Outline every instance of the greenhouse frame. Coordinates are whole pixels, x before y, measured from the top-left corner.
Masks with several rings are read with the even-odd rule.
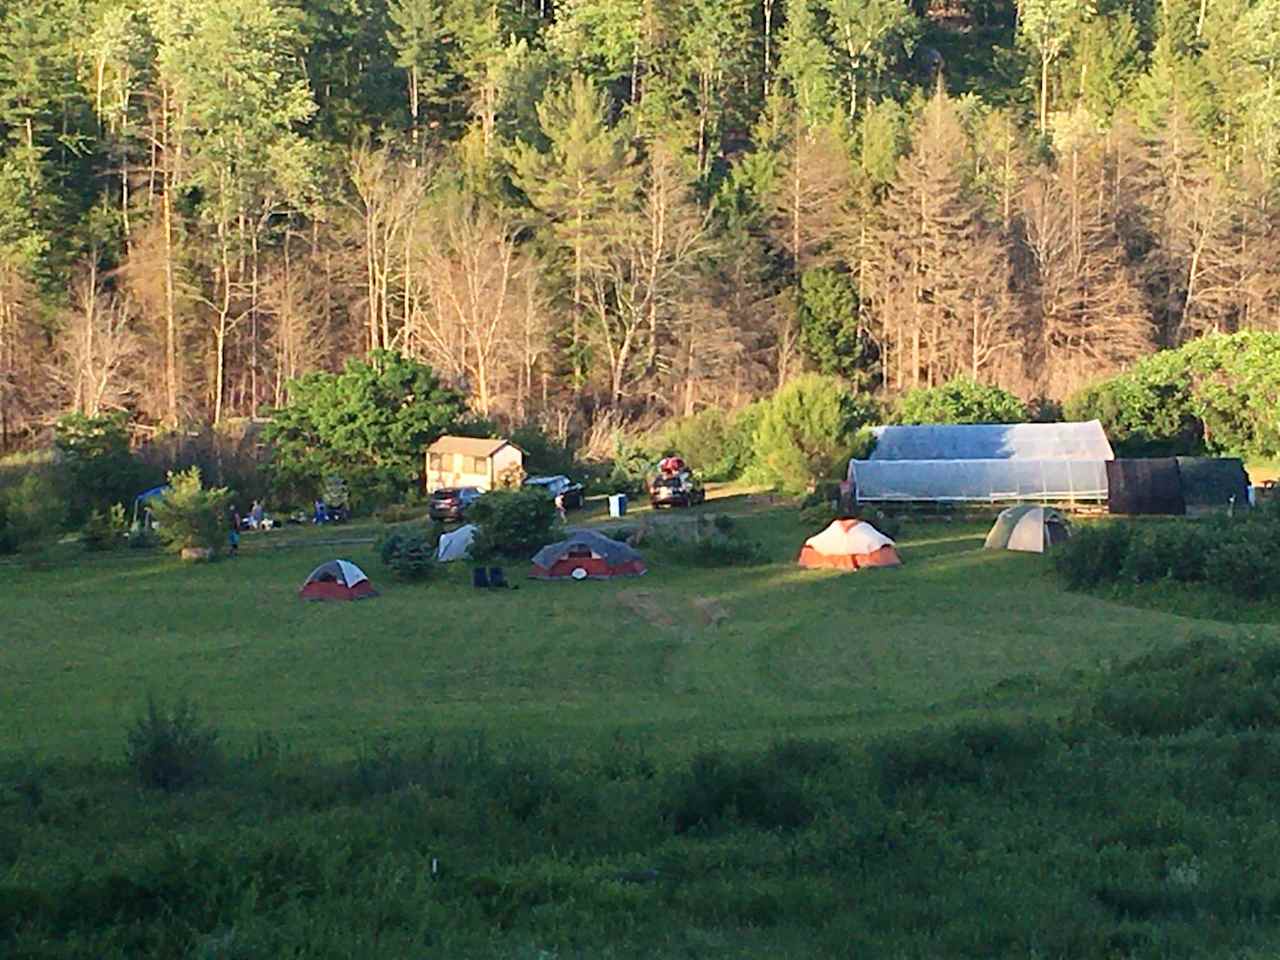
[[[1107,464],[1115,455],[1098,420],[1080,423],[889,426],[875,428],[876,446],[869,460],[850,460],[848,479],[857,502],[974,502],[991,503],[1016,501],[1105,502],[1108,495]]]

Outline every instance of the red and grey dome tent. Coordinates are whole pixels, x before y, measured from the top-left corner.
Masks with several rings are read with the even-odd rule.
[[[636,576],[644,574],[647,568],[641,555],[626,543],[614,540],[592,530],[572,530],[566,539],[543,547],[533,558],[529,577],[537,579],[608,579],[621,576]]]
[[[335,559],[316,568],[307,578],[299,592],[300,598],[306,600],[322,600],[351,601],[377,596],[378,592],[361,569],[356,565],[347,560]]]

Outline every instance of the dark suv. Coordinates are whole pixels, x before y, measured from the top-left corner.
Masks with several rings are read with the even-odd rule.
[[[583,485],[572,481],[563,475],[528,477],[523,484],[526,488],[534,488],[544,490],[553,498],[559,495],[563,495],[563,505],[566,510],[571,509],[582,508],[584,501],[584,492]]]
[[[677,506],[688,507],[701,503],[705,500],[705,490],[700,482],[687,472],[673,475],[662,475],[652,480],[650,487],[650,505],[655,508],[666,506],[672,507]]]
[[[455,488],[439,488],[430,495],[429,515],[432,520],[444,520],[461,521],[464,517],[465,512],[483,493],[476,487],[457,487]]]

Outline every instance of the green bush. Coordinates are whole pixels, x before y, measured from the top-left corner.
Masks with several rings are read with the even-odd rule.
[[[1134,527],[1126,549],[1125,559],[1117,573],[1118,579],[1138,583],[1148,583],[1166,579],[1182,582],[1202,582],[1206,579],[1207,556],[1217,538],[1216,530],[1208,524],[1177,521]]]
[[[904,394],[898,403],[894,421],[903,424],[959,424],[1022,423],[1028,419],[1028,408],[1018,397],[998,387],[980,383],[968,377],[960,377],[938,387],[913,389]]]
[[[1068,541],[1056,547],[1052,554],[1055,568],[1070,589],[1088,588],[1115,581],[1120,576],[1126,560],[1133,529],[1129,523],[1102,522],[1095,524],[1079,526]]]
[[[91,418],[77,413],[60,417],[55,426],[55,444],[58,454],[58,463],[70,522],[74,528],[85,524],[93,511],[98,510],[105,516],[113,503],[129,503],[138,491],[152,484],[147,481],[155,479],[156,473],[131,453],[125,413],[113,413]]]
[[[125,544],[128,532],[128,520],[123,505],[117,502],[107,510],[94,509],[83,527],[82,534],[84,544],[87,549],[93,551],[107,551],[117,549]]]
[[[209,548],[216,554],[226,542],[228,527],[227,517],[232,493],[224,488],[203,488],[199,467],[193,467],[185,471],[170,474],[168,480],[171,490],[153,504],[152,510],[157,526],[157,536],[171,552],[178,552],[186,548]]]
[[[434,568],[436,551],[443,526],[437,523],[425,529],[418,527],[403,527],[384,532],[376,546],[381,562],[403,580],[414,581],[427,578]]]
[[[222,757],[218,744],[219,734],[217,730],[203,722],[193,704],[184,697],[168,709],[149,696],[146,713],[138,719],[127,735],[126,760],[144,786],[170,792],[210,780],[221,763]]]
[[[924,784],[975,784],[987,781],[999,774],[1022,772],[1042,757],[1054,739],[1051,729],[1040,721],[1012,722],[990,720],[965,722],[952,728],[928,729],[884,739],[872,745],[870,753],[883,790],[890,795],[905,787]]]
[[[1090,709],[1093,718],[1121,733],[1152,737],[1179,734],[1210,723],[1218,723],[1239,731],[1280,727],[1280,647],[1273,645],[1249,652],[1232,649],[1215,639],[1197,639],[1171,650],[1133,660],[1112,673],[1095,696]]]
[[[1054,565],[1070,589],[1082,589],[1115,582],[1150,583],[1167,580],[1182,583],[1209,583],[1228,595],[1247,600],[1258,600],[1280,592],[1280,523],[1262,515],[1245,519],[1221,517],[1210,520],[1169,520],[1134,524],[1109,522],[1080,527],[1072,538],[1054,550]]]
[[[1263,525],[1239,524],[1236,529],[1224,535],[1206,550],[1204,562],[1208,582],[1233,595],[1248,600],[1257,600],[1280,592],[1280,536],[1265,536]],[[1280,527],[1273,530],[1268,527],[1265,532],[1280,535]]]
[[[863,395],[850,394],[838,380],[813,373],[796,379],[780,389],[764,407],[755,436],[755,460],[765,477],[785,492],[802,493],[818,481],[844,475],[846,460],[868,442],[866,435],[859,436],[859,429],[878,418],[879,411],[873,400]]]
[[[469,508],[468,520],[478,528],[471,552],[474,559],[485,559],[492,556],[527,557],[556,538],[555,530],[557,515],[554,501],[542,491],[528,488],[519,490],[499,490],[486,493]]]
[[[31,471],[15,484],[0,490],[0,554],[38,548],[59,533],[67,515],[67,508],[60,489],[49,474],[43,471]]]
[[[687,770],[676,774],[667,781],[664,803],[664,815],[677,835],[699,829],[713,829],[725,822],[736,819],[769,829],[795,829],[813,820],[814,809],[801,788],[799,771],[781,769],[777,757],[737,759],[719,751],[707,751],[693,757]]]

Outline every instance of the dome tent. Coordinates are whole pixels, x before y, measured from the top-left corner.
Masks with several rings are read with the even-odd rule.
[[[614,577],[642,575],[648,570],[641,555],[628,544],[611,539],[595,531],[578,529],[569,531],[566,539],[543,547],[533,558],[529,577],[536,579],[610,579]]]
[[[874,567],[896,567],[902,564],[895,542],[867,522],[854,519],[836,519],[822,532],[807,539],[797,559],[799,565],[807,568],[853,570]]]
[[[472,545],[478,529],[474,524],[465,524],[454,531],[441,536],[437,546],[436,561],[444,563],[451,562],[469,558]]]
[[[985,549],[1006,549],[1015,551],[1043,553],[1050,547],[1066,540],[1070,535],[1069,524],[1057,510],[1039,506],[1023,505],[1009,508],[1001,512],[983,544]]]
[[[377,596],[378,592],[361,569],[349,560],[336,559],[321,565],[310,573],[299,592],[300,599],[321,601],[325,600],[350,601]]]

